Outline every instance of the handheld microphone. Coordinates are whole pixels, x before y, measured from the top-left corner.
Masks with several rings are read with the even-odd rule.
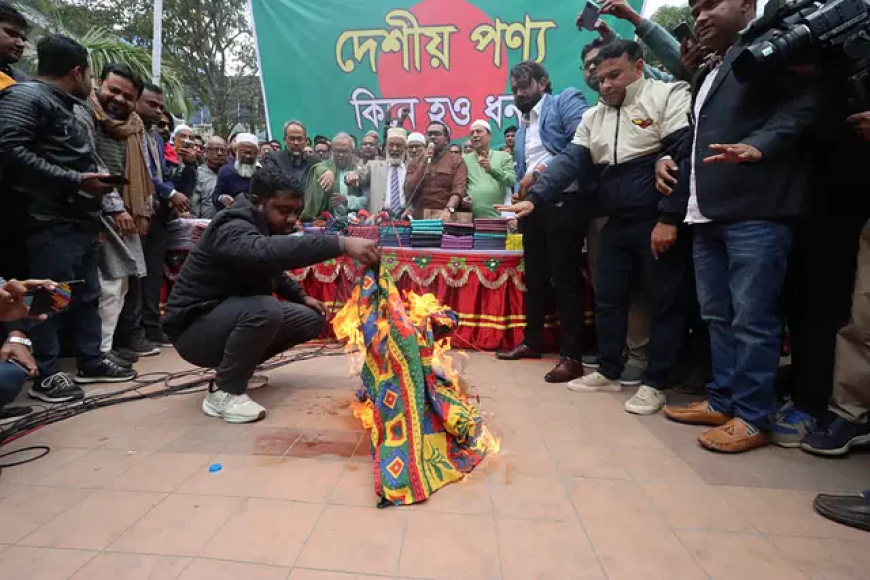
[[[434,155],[435,147],[434,143],[429,143],[427,149],[430,154],[430,155],[427,159],[427,164],[431,164],[432,160],[432,155]]]

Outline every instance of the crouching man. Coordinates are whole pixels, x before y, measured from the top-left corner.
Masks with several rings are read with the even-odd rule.
[[[266,166],[254,175],[248,196],[239,196],[232,207],[218,214],[186,260],[167,303],[163,326],[180,356],[194,365],[216,368],[216,378],[202,405],[204,413],[234,423],[252,422],[265,417],[265,408],[251,400],[246,393],[248,382],[259,364],[282,351],[317,337],[323,328],[326,314],[322,304],[304,293],[284,272],[289,269],[304,267],[345,254],[370,266],[380,261],[376,245],[369,240],[331,236],[289,236],[304,205],[302,185],[290,175],[275,167]]]

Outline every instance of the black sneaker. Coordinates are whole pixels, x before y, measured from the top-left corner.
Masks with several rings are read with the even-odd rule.
[[[139,361],[139,356],[131,350],[126,348],[120,348],[118,349],[113,349],[111,352],[114,356],[122,359],[130,363],[135,363]]]
[[[33,409],[28,406],[8,406],[6,407],[0,408],[0,426],[14,423],[30,414]]]
[[[119,366],[123,368],[129,369],[133,367],[133,362],[129,361],[113,352],[107,352],[109,353],[104,353],[104,357]]]
[[[135,378],[138,374],[134,370],[122,367],[116,364],[107,358],[103,358],[94,366],[86,370],[80,369],[74,379],[75,383],[81,384],[100,383],[115,383],[126,382]]]
[[[39,377],[34,379],[34,383],[28,393],[30,397],[41,400],[48,403],[59,403],[82,399],[85,395],[84,391],[74,383],[71,377],[65,373],[59,372],[47,377]]]
[[[161,350],[153,343],[143,336],[141,337],[132,338],[127,346],[127,348],[140,357],[154,356],[160,354]]]

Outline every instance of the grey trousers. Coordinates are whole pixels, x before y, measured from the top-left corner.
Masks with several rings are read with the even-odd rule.
[[[627,364],[640,369],[645,369],[647,364],[647,350],[649,342],[650,322],[649,307],[646,299],[641,292],[633,292],[628,312],[628,324],[626,338]],[[600,247],[600,233],[607,221],[607,217],[601,217],[592,220],[587,233],[587,259],[592,277],[593,287],[597,287],[598,263],[598,258]]]
[[[188,362],[203,367],[212,367],[216,369],[216,387],[220,390],[234,394],[244,394],[248,383],[259,364],[281,352],[319,336],[326,320],[317,312],[301,304],[282,302],[271,296],[230,297],[213,310],[199,318],[173,342],[179,355]]]
[[[831,408],[835,413],[852,422],[861,423],[870,420],[870,220],[861,230],[858,255],[858,264],[853,297],[852,315],[850,323],[839,331],[836,344],[834,387]]]

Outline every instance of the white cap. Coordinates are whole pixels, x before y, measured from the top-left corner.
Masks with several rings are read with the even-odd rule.
[[[392,128],[388,129],[387,135],[387,139],[395,137],[400,138],[404,141],[407,141],[408,137],[407,138],[407,133],[405,129],[396,127],[397,128]]]
[[[179,132],[186,130],[192,132],[192,130],[189,126],[184,124],[181,124],[176,126],[172,134],[173,139]]]
[[[408,144],[417,143],[425,145],[426,143],[426,139],[424,135],[418,132],[412,132],[408,137],[407,142]]]
[[[248,143],[256,146],[260,145],[257,136],[251,133],[240,133],[236,135],[236,144]]]
[[[472,123],[471,128],[472,129],[479,127],[484,129],[491,134],[492,132],[490,124],[487,121],[478,119]]]

